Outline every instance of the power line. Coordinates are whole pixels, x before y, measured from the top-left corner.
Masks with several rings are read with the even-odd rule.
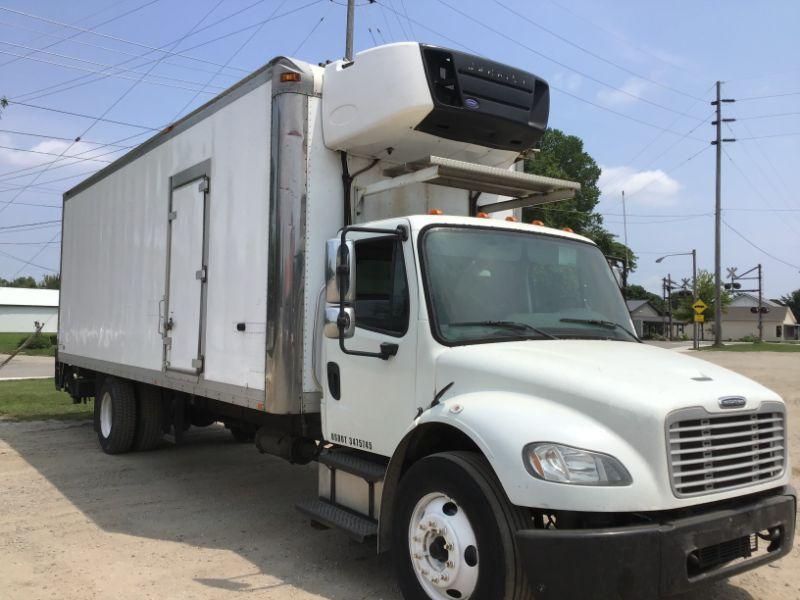
[[[794,92],[790,92],[777,94],[757,96],[746,97],[737,99],[737,102],[753,101],[754,100],[769,99],[783,97],[791,96],[800,95],[800,91],[796,91]]]
[[[309,32],[292,52],[292,56],[296,56],[300,51],[305,44],[311,37],[318,28],[323,22],[327,15],[325,15],[318,20]]]
[[[0,10],[62,27],[124,43],[139,47],[153,51],[163,52],[165,56],[178,56],[186,59],[204,63],[219,67],[220,63],[196,57],[186,55],[181,52],[174,52],[151,46],[116,36],[96,31],[93,29],[80,27],[30,13],[0,6]],[[247,72],[246,70],[236,67],[228,67],[235,70]]]
[[[83,76],[57,84],[22,94],[26,101],[34,100],[39,98],[62,92],[105,79],[111,75],[103,75],[89,81],[83,81],[90,76]],[[260,26],[266,22],[280,19],[320,3],[324,0],[312,0],[312,1],[273,17],[246,26],[186,48],[182,52],[187,52],[216,42]],[[192,35],[216,25],[266,0],[259,0],[245,7],[195,31]],[[144,67],[164,58],[160,57],[159,59],[149,60],[137,66]],[[116,64],[118,66],[132,62],[137,59],[129,59]],[[144,58],[153,51],[142,54],[141,58]],[[236,68],[237,70],[247,72],[243,69]],[[162,48],[170,45],[166,43]]]
[[[13,225],[0,226],[0,230],[5,231],[17,230],[26,228],[31,227],[38,226],[51,225],[60,223],[60,219],[54,219],[56,220],[43,221],[28,223],[19,224]]]
[[[620,70],[641,80],[649,82],[662,88],[698,101],[703,101],[703,99],[669,85],[668,85],[636,72],[616,62],[606,58],[567,38],[551,30],[524,14],[510,7],[499,0],[493,0],[495,3],[514,15],[539,29],[594,58],[612,66]]]
[[[800,270],[800,266],[788,262],[770,253],[754,243],[747,237],[731,226],[728,222],[723,219],[723,224],[735,234],[748,244],[766,256],[771,258],[787,266]]]
[[[800,112],[786,112],[782,113],[777,113],[762,115],[749,116],[741,117],[737,117],[737,121],[749,120],[758,119],[775,118],[789,116],[793,116],[800,115]]]
[[[0,250],[0,254],[6,257],[19,262],[24,263],[22,269],[26,266],[32,266],[48,272],[57,273],[57,270],[47,267],[38,264],[18,257],[5,251]],[[18,270],[17,273],[11,277],[16,277],[19,272]],[[50,242],[47,242],[48,245]]]
[[[16,105],[34,109],[52,112],[89,119],[97,120],[98,122],[102,122],[119,125],[137,128],[153,132],[159,131],[159,129],[143,125],[100,117],[54,108],[41,106],[13,100],[9,100],[9,105]]]
[[[100,117],[94,119],[73,142],[61,152],[62,157],[85,135],[102,119],[112,110],[148,75],[160,64],[160,60],[150,66],[147,72],[142,74],[139,80],[134,82],[123,91],[106,109]],[[50,167],[54,163],[50,163],[41,171],[37,173],[32,181],[16,192],[14,196],[0,207],[0,214],[17,200],[22,193],[23,193],[41,177]],[[175,48],[211,14],[214,9],[204,14],[202,18],[193,25],[187,33],[170,47],[170,51]],[[44,246],[29,260],[33,261],[43,252]]]
[[[674,130],[657,125],[632,116],[591,101],[565,90],[551,84],[549,88],[581,102],[639,124],[683,138],[684,135]],[[479,56],[481,55],[477,50],[473,49],[454,39],[410,17],[410,21],[417,26],[436,35],[457,46]],[[691,139],[705,143],[706,140],[698,138],[689,138]],[[376,0],[375,4],[379,4]],[[684,113],[677,113],[682,115]]]
[[[40,151],[29,149],[19,148],[2,145],[0,145],[0,149],[17,152],[30,153],[41,155],[56,156],[61,157],[63,154],[59,154],[50,152]],[[82,160],[101,162],[105,163],[109,163],[112,161],[92,158],[87,158]],[[68,154],[65,158],[71,158]]]
[[[800,136],[800,131],[796,132],[790,132],[770,134],[750,137],[745,137],[737,138],[737,141],[743,141],[765,139],[770,138],[783,137]]]
[[[240,44],[237,48],[229,57],[225,64],[226,65],[233,61],[238,54],[244,49],[263,28],[265,24],[269,21],[286,2],[286,0],[283,0],[277,4],[275,8],[266,20],[251,33],[244,42]],[[195,100],[199,95],[199,91],[187,101],[171,120],[174,122]],[[224,67],[222,65],[217,72],[211,75],[201,89],[203,89],[213,81],[217,75],[221,73]],[[217,5],[222,2],[221,0]]]
[[[553,5],[570,14],[574,17],[607,34],[617,39],[625,45],[662,63],[672,68],[678,69],[686,72],[688,69],[664,59],[656,54],[634,44],[629,40],[615,31],[606,28],[602,26],[596,21],[583,16],[575,12],[569,8],[553,0],[547,0]]]
[[[688,163],[701,154],[709,148],[709,146],[704,146],[699,150],[691,155],[690,156],[674,166],[664,171],[665,174],[669,174],[673,172]],[[628,199],[629,198],[643,191],[655,183],[657,181],[654,179],[642,187],[627,194]]]
[[[161,0],[149,0],[149,1],[120,14],[99,23],[91,27],[94,29],[125,17],[157,2]],[[76,24],[85,21],[98,14],[114,7],[125,1],[126,0],[122,0],[111,4],[112,5],[76,21],[73,23]],[[0,68],[14,62],[19,59],[13,59],[0,64]],[[76,33],[65,39],[70,39],[80,35],[80,33]],[[43,34],[33,40],[34,41],[40,39],[46,35],[50,35],[42,33]],[[48,48],[53,46],[60,42],[56,42],[44,47]]]
[[[72,36],[66,36],[60,35],[54,32],[48,32],[14,23],[0,20],[0,25],[6,26],[15,30],[21,30],[28,31],[40,34],[39,37],[50,37],[57,38],[59,41],[50,44],[41,49],[36,49],[28,55],[31,55],[57,45],[62,42],[67,42],[105,51],[123,55],[138,59],[142,58],[144,54],[128,52],[121,49],[80,40],[75,37],[83,34],[77,33]],[[182,64],[178,62],[170,62],[164,61],[164,64],[168,64],[173,67],[206,73],[215,72],[208,68],[200,66]],[[225,73],[223,76],[235,79],[239,76]],[[121,66],[121,62],[115,66]]]
[[[696,118],[695,116],[687,113],[683,113],[670,107],[648,99],[604,81],[547,55],[536,49],[510,36],[463,11],[449,4],[444,0],[435,0],[439,3],[449,8],[454,12],[505,39],[561,67],[569,70],[605,87],[612,89],[627,96],[654,106],[663,110],[691,118]]]
[[[0,129],[0,133],[24,136],[33,137],[49,140],[64,141],[73,141],[73,138],[69,138],[30,132],[25,132],[17,130],[10,130]],[[89,144],[105,145],[103,142],[86,140],[80,140],[84,143]],[[126,146],[120,146],[120,148],[130,148]]]
[[[17,55],[3,50],[3,54],[10,54],[18,58],[57,66],[85,71],[95,74],[104,72],[109,69],[116,69],[119,71],[108,75],[125,79],[122,73],[129,73],[135,75],[140,75],[143,73],[134,69],[128,69],[105,63],[85,59],[60,53],[43,50],[38,50],[29,46],[22,44],[0,40],[0,44],[33,51],[26,55]],[[99,70],[89,69],[33,57],[32,54],[41,54],[101,67],[103,67]],[[156,79],[186,84],[191,86],[199,84],[196,81],[160,75],[152,75],[145,80],[147,83],[159,84]],[[211,86],[216,88],[220,91],[224,89],[222,86]],[[179,87],[175,85],[170,87]]]

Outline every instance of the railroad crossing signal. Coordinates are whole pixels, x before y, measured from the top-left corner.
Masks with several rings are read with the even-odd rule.
[[[701,315],[709,307],[701,300],[703,299],[699,299],[691,305],[697,315]],[[701,320],[697,322],[702,322]]]

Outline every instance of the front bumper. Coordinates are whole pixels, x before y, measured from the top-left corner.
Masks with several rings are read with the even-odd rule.
[[[600,599],[640,600],[668,596],[687,591],[701,583],[728,577],[773,561],[787,554],[792,548],[795,527],[796,497],[793,488],[784,488],[776,495],[756,499],[748,503],[648,525],[586,530],[524,530],[517,533],[518,545],[531,587],[537,600]],[[774,539],[768,542],[760,540],[761,548],[767,545],[771,550],[746,558],[722,563],[719,556],[737,552],[741,548],[736,541],[766,529],[773,531]],[[698,567],[698,556],[714,558]]]

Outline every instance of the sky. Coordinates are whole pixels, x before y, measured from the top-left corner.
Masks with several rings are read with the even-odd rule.
[[[597,208],[608,228],[624,242],[622,191],[626,197],[628,243],[639,257],[639,267],[630,280],[658,293],[664,276],[679,280],[690,275],[690,257],[677,255],[657,264],[659,255],[697,250],[699,267],[713,270],[715,151],[711,144],[714,83],[721,79],[723,97],[737,100],[723,106],[723,117],[738,119],[724,126],[723,135],[738,141],[725,144],[722,165],[723,216],[722,265],[742,272],[763,263],[766,295],[774,298],[800,287],[800,197],[793,182],[800,165],[800,3],[793,0],[740,1],[678,0],[673,2],[572,0],[356,0],[355,51],[394,41],[415,40],[476,53],[535,73],[551,84],[550,126],[583,138],[586,151],[602,166],[602,198]],[[344,52],[345,0],[0,0],[0,95],[12,100],[0,118],[0,277],[41,276],[58,270],[61,193],[171,122],[279,54],[316,62],[340,58]]]

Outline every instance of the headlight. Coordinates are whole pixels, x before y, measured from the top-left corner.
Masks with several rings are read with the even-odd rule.
[[[527,444],[523,450],[523,462],[529,473],[539,479],[554,482],[581,485],[608,486],[623,486],[632,484],[632,478],[623,465],[615,458],[609,455],[547,442]]]

